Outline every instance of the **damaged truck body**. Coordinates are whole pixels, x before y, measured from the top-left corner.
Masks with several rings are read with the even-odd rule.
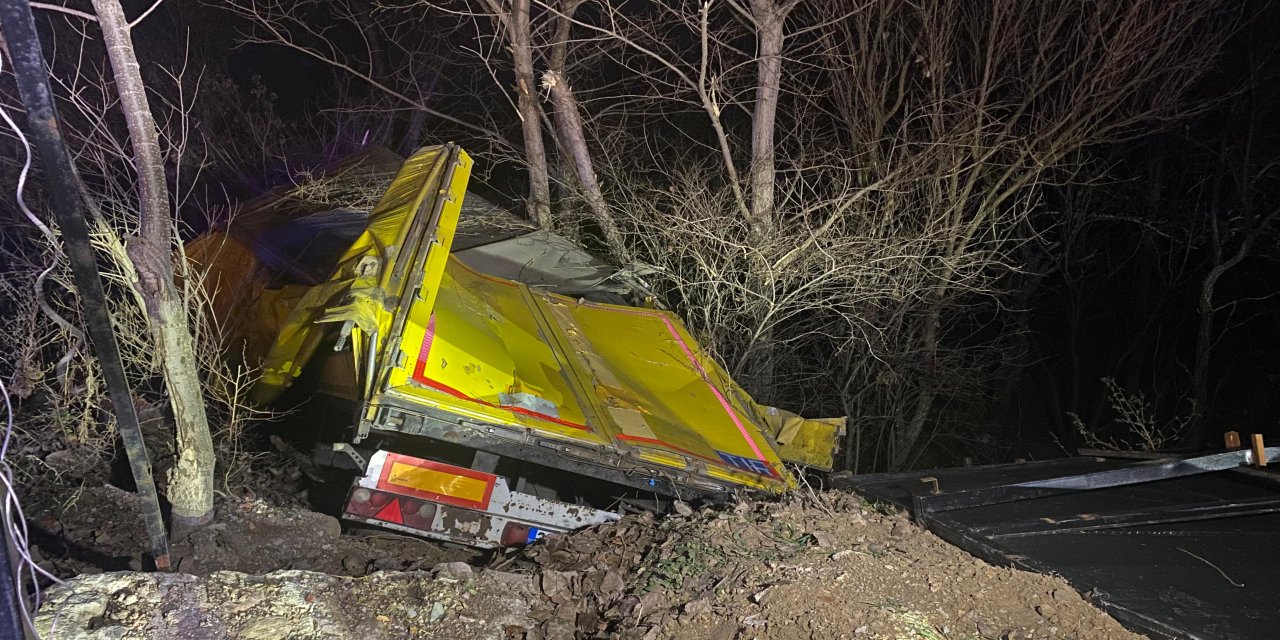
[[[740,491],[784,492],[796,486],[795,472],[783,462],[829,470],[844,419],[809,420],[755,403],[697,342],[675,314],[643,303],[647,295],[593,295],[533,279],[526,283],[488,273],[452,253],[473,160],[462,149],[448,145],[422,149],[402,164],[373,210],[300,211],[275,205],[188,244],[188,255],[208,269],[206,280],[219,321],[239,343],[228,345],[261,365],[254,400],[268,406],[313,405],[337,427],[315,426],[317,463],[355,472],[343,508],[343,518],[478,548],[522,544],[545,535],[609,521],[636,510],[664,511],[675,501],[720,501]],[[564,239],[528,228],[524,246],[557,247]],[[325,279],[296,275],[302,262]]]

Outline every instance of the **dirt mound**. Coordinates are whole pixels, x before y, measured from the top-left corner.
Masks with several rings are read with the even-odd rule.
[[[828,493],[780,502],[740,503],[732,507],[661,518],[635,516],[575,534],[556,537],[495,562],[495,566],[515,566],[538,572],[539,586],[550,602],[531,614],[548,637],[575,628],[578,637],[741,639],[753,638],[806,639],[848,638],[995,639],[1073,638],[1094,640],[1139,638],[1089,604],[1061,579],[989,566],[910,523],[904,516],[878,511],[848,493]]]
[[[903,515],[869,505],[849,493],[833,492],[694,510],[680,503],[670,517],[633,516],[492,557],[489,570],[476,572],[460,559],[475,561],[475,554],[387,533],[343,534],[330,516],[255,500],[222,499],[215,522],[172,546],[179,571],[200,575],[123,573],[77,576],[67,586],[50,588],[41,611],[42,625],[57,622],[57,637],[403,638],[492,637],[532,640],[599,638],[730,640],[749,639],[1094,640],[1139,638],[1093,607],[1061,579],[990,566],[913,525]],[[87,490],[71,505],[35,518],[76,552],[57,554],[45,545],[45,565],[64,575],[136,567],[142,532],[133,495],[110,486]]]

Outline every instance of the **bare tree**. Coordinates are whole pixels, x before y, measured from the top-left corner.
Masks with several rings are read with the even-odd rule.
[[[423,122],[411,120],[411,130],[466,140],[473,155],[499,163],[517,159],[528,170],[529,192],[526,202],[527,217],[545,229],[551,226],[551,175],[544,129],[549,128],[537,95],[536,59],[545,52],[535,42],[540,25],[534,23],[529,0],[478,0],[455,7],[414,0],[377,3],[372,9],[356,6],[357,0],[330,2],[281,2],[277,0],[236,0],[215,5],[240,17],[250,26],[244,38],[245,43],[288,47],[332,68],[338,76],[358,82],[386,100],[370,99],[366,109],[387,111],[406,106],[431,118]],[[429,105],[412,72],[393,66],[373,64],[378,57],[369,34],[377,34],[378,46],[395,51],[396,58],[420,67],[434,67],[439,79],[433,96],[459,96],[488,107],[460,116]],[[353,28],[366,35],[361,46],[350,47],[333,34]],[[475,34],[475,45],[457,49],[449,45],[457,29]],[[521,145],[503,135],[511,121],[511,115],[521,132]],[[458,73],[460,52],[471,57],[465,65],[472,73]],[[499,78],[509,65],[513,77],[509,83]],[[510,103],[510,111],[498,107]]]
[[[912,179],[893,200],[929,213],[914,221],[941,241],[932,251],[918,315],[892,334],[914,343],[917,388],[915,398],[894,429],[892,460],[897,467],[909,463],[939,398],[954,397],[937,383],[950,377],[942,365],[944,324],[976,294],[997,296],[991,274],[1017,267],[1009,250],[1034,237],[1020,235],[1046,181],[1069,179],[1080,165],[1082,150],[1134,136],[1170,120],[1197,112],[1183,97],[1213,61],[1222,38],[1203,38],[1197,30],[1213,30],[1219,23],[1216,7],[1202,3],[1036,3],[986,2],[981,13],[945,2],[912,7],[883,2],[855,21],[839,21],[828,35],[852,81],[840,84],[841,120],[848,123],[849,139],[876,163],[912,162]]]
[[[537,99],[537,81],[534,66],[534,58],[530,20],[530,0],[484,0],[495,20],[505,33],[509,43],[514,68],[517,99],[517,109],[524,141],[524,155],[529,174],[529,218],[545,229],[551,228],[551,196],[546,147],[543,140],[542,126],[543,121]]]
[[[1222,330],[1218,318],[1220,312],[1235,305],[1221,305],[1216,301],[1218,285],[1222,278],[1260,250],[1273,235],[1273,228],[1280,219],[1280,208],[1266,201],[1262,194],[1274,184],[1274,172],[1280,165],[1280,160],[1262,158],[1257,147],[1275,141],[1266,132],[1260,94],[1266,92],[1261,65],[1280,52],[1280,48],[1273,47],[1266,55],[1257,55],[1256,50],[1251,50],[1251,66],[1246,85],[1229,111],[1234,115],[1229,121],[1243,125],[1225,127],[1217,157],[1206,166],[1214,167],[1205,235],[1208,254],[1208,268],[1200,281],[1197,299],[1197,319],[1196,342],[1191,378],[1190,422],[1184,436],[1184,444],[1204,445],[1206,413],[1211,405],[1210,369],[1213,346],[1221,338]]]
[[[701,337],[758,396],[857,416],[850,460],[864,458],[876,466],[906,466],[918,461],[928,444],[963,440],[958,408],[977,402],[1016,350],[1006,340],[978,340],[973,331],[981,316],[999,314],[1012,276],[1025,272],[1020,247],[1041,241],[1035,219],[1045,189],[1073,177],[1096,147],[1134,138],[1198,111],[1187,91],[1213,63],[1228,19],[1219,14],[1225,3],[1176,0],[917,2],[874,0],[859,4],[773,0],[585,4],[530,0],[530,58],[513,46],[513,66],[546,60],[560,153],[573,161],[588,218],[600,223],[611,253],[656,266],[656,284]],[[514,109],[524,129],[534,120],[520,93]],[[513,7],[487,1],[488,14],[509,20]],[[473,22],[478,14],[468,8],[446,13]],[[432,5],[415,2],[396,9],[417,13]],[[557,211],[557,225],[572,222],[573,211]]]
[[[561,145],[572,161],[583,195],[595,221],[600,227],[609,249],[621,264],[629,262],[630,249],[620,231],[607,203],[597,180],[591,153],[587,145],[577,102],[565,78],[555,71],[548,71],[543,75],[542,86],[547,89],[554,107],[554,116]]]
[[[799,0],[751,0],[749,16],[757,32],[757,76],[752,117],[751,142],[751,215],[756,224],[766,230],[771,228],[774,211],[775,156],[776,115],[781,87],[786,22]]]
[[[108,81],[106,68],[86,64],[83,57],[54,55],[51,78],[63,112],[60,134],[67,140],[82,178],[80,187],[89,207],[91,238],[100,256],[108,295],[120,303],[112,314],[128,373],[135,383],[161,377],[174,418],[177,445],[152,449],[176,451],[168,476],[167,492],[177,525],[195,525],[212,516],[214,451],[205,404],[207,388],[201,383],[200,372],[210,371],[212,350],[196,348],[198,326],[187,313],[194,308],[190,287],[199,281],[176,256],[175,210],[189,200],[191,180],[183,157],[189,138],[189,90],[179,71],[168,76],[174,85],[160,92],[162,127],[153,114],[147,87],[133,49],[131,31],[149,12],[127,21],[117,0],[95,3],[95,14],[70,13],[74,25],[56,32],[55,41],[78,40],[68,50],[92,51],[102,44],[114,78]],[[99,448],[111,440],[110,420],[101,420],[95,364],[90,357],[80,362],[75,347],[56,365],[56,384],[37,379],[55,404],[82,402],[85,420],[66,430],[61,446]],[[73,319],[78,311],[64,261],[57,261],[40,276],[61,286],[36,288],[36,305]],[[38,336],[55,344],[65,339],[33,322],[17,335]],[[96,22],[103,36],[100,43],[80,24]],[[169,466],[169,460],[156,460],[157,469]],[[41,200],[45,195],[36,191],[27,197]],[[139,403],[149,402],[147,393],[139,393]],[[160,67],[161,85],[167,71]],[[25,278],[20,271],[5,274]],[[175,275],[175,261],[182,266]]]
[[[176,425],[179,458],[170,479],[167,496],[171,504],[175,521],[188,525],[200,525],[212,518],[215,457],[197,369],[194,344],[187,316],[187,307],[177,290],[172,266],[175,238],[167,183],[154,121],[130,36],[130,25],[118,0],[94,0],[94,6],[114,73],[116,87],[130,135],[138,181],[140,233],[128,241],[128,251],[139,278],[136,285],[147,310],[156,351],[163,370]]]

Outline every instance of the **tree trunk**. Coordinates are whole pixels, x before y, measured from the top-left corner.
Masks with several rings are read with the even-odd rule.
[[[174,281],[171,212],[156,126],[151,113],[130,36],[130,29],[118,0],[93,0],[131,139],[138,179],[140,231],[128,244],[128,253],[138,275],[136,286],[146,307],[153,340],[162,368],[175,419],[178,461],[170,477],[167,494],[176,525],[194,526],[208,521],[212,514],[215,457],[198,376],[192,335],[188,327],[187,309]]]
[[[617,262],[625,264],[630,261],[628,251],[621,233],[604,199],[595,175],[592,161],[585,139],[576,101],[566,80],[554,71],[544,73],[542,85],[548,89],[554,108],[554,118],[562,146],[572,159],[583,194],[595,220],[600,227],[610,251]]]
[[[566,70],[568,51],[568,46],[573,24],[573,17],[577,9],[584,0],[560,0],[560,15],[556,25],[556,29],[550,50],[549,63],[550,70],[564,77]]]
[[[550,229],[552,225],[550,205],[550,185],[546,151],[542,133],[541,117],[534,92],[536,84],[530,31],[529,0],[515,0],[509,16],[505,21],[511,45],[518,96],[517,109],[521,121],[530,186],[527,208],[529,217],[543,229]],[[491,7],[496,7],[497,2],[490,2]]]
[[[1222,239],[1215,230],[1213,241],[1215,261],[1213,266],[1202,282],[1198,303],[1198,322],[1197,341],[1192,376],[1193,395],[1190,419],[1187,430],[1182,437],[1182,444],[1190,446],[1202,446],[1204,437],[1204,416],[1209,402],[1210,366],[1215,324],[1215,310],[1213,301],[1217,284],[1221,277],[1241,262],[1249,252],[1249,240],[1243,241],[1235,254],[1223,263],[1221,248]]]
[[[751,162],[748,179],[750,191],[749,213],[752,230],[763,238],[775,230],[775,138],[776,116],[780,92],[785,23],[787,15],[795,5],[791,1],[784,6],[776,0],[751,0],[751,11],[756,26],[758,43],[756,92],[752,115]],[[756,394],[768,394],[775,390],[776,364],[774,327],[766,327],[760,333],[750,356],[752,364],[750,372]],[[767,297],[770,278],[751,277],[749,281],[758,294]]]
[[[548,59],[548,69],[561,77],[565,77],[569,50],[569,40],[571,36],[573,24],[573,16],[583,0],[560,0],[560,14],[557,18],[556,27],[551,44]],[[553,136],[552,141],[556,148],[554,162],[556,170],[554,174],[553,193],[556,200],[561,201],[573,197],[578,191],[579,186],[576,181],[576,171],[572,158],[563,149],[559,148],[560,141]],[[546,111],[542,110],[544,125],[548,130],[554,131],[555,127],[547,115]]]
[[[936,395],[936,384],[933,378],[936,373],[936,361],[941,320],[941,307],[939,302],[932,302],[931,308],[927,311],[921,338],[920,352],[925,360],[925,371],[920,377],[921,390],[917,396],[911,416],[895,439],[891,471],[901,470],[912,460],[917,442],[932,409]]]
[[[421,144],[422,131],[426,120],[426,112],[421,110],[414,110],[410,117],[406,131],[402,137],[398,147],[399,154],[408,158]]]
[[[775,167],[775,125],[780,89],[785,21],[794,3],[782,6],[775,0],[751,0],[751,11],[756,24],[758,44],[757,61],[757,79],[752,128],[752,160],[750,170],[750,214],[758,232],[767,232],[773,228]]]

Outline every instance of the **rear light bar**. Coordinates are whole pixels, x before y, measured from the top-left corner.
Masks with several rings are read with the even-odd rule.
[[[437,510],[437,505],[428,501],[410,498],[387,492],[357,487],[350,492],[345,512],[366,519],[410,527],[423,531],[431,531]]]
[[[504,477],[447,464],[379,450],[369,460],[364,476],[357,478],[348,494],[343,517],[384,527],[464,545],[487,548],[528,544],[548,534],[567,531],[618,519],[617,514],[581,505],[564,503],[510,490]]]
[[[409,527],[425,532],[431,532],[438,508],[436,504],[382,491],[356,487],[350,493],[345,509],[346,513],[371,521]],[[548,530],[532,525],[513,521],[505,524],[500,537],[500,545],[506,547],[526,545],[544,537]]]

